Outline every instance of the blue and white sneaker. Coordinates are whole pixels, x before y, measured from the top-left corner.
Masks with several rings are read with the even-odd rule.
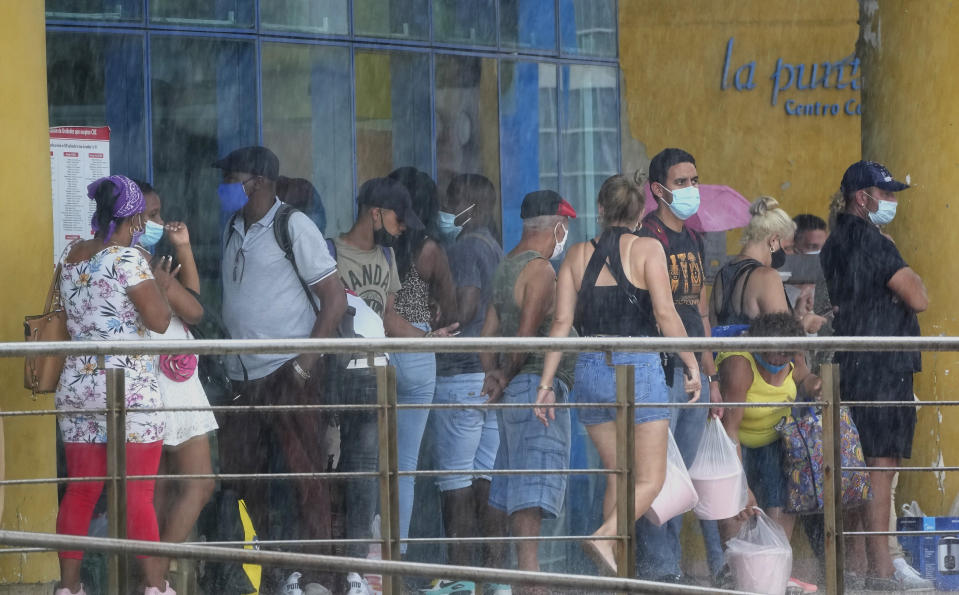
[[[512,595],[511,585],[506,584],[484,583],[483,595]]]
[[[434,595],[475,595],[475,583],[470,581],[458,581],[441,579],[437,579],[430,588],[420,590],[420,593]]]

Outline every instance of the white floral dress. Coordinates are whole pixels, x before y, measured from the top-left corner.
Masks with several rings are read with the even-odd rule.
[[[130,288],[154,277],[147,262],[136,249],[112,246],[100,251],[88,260],[77,263],[64,262],[60,279],[61,299],[67,314],[67,328],[74,341],[149,339],[148,331],[127,293]],[[163,440],[165,427],[164,416],[161,412],[135,412],[139,408],[153,408],[162,406],[155,369],[155,357],[151,355],[132,355],[128,356],[105,356],[106,368],[124,369],[127,414],[126,419],[127,442],[149,443]],[[105,371],[97,369],[97,356],[67,356],[55,397],[56,409],[103,409],[106,401]],[[63,441],[73,443],[105,443],[107,438],[105,414],[64,413],[58,416]]]

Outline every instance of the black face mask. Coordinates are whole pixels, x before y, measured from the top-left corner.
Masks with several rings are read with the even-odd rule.
[[[779,249],[771,253],[771,267],[775,269],[779,269],[785,264],[786,260],[786,254],[783,248],[781,246]]]
[[[380,218],[381,228],[373,230],[373,235],[374,243],[380,246],[388,248],[393,247],[398,239],[398,236],[393,235],[388,232],[383,224],[382,217],[382,213]]]

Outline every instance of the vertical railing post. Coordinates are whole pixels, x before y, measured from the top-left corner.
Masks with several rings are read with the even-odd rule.
[[[836,364],[823,364],[820,373],[823,384],[822,400],[823,408],[822,421],[824,523],[825,527],[825,575],[828,595],[842,595],[844,591],[843,565],[844,561],[844,547],[842,533],[843,522],[842,515],[842,487],[841,456],[839,370]]]
[[[125,379],[124,370],[117,368],[105,369],[107,420],[107,446],[106,450],[107,464],[107,511],[109,536],[113,538],[126,538],[126,466]],[[111,593],[127,593],[129,590],[127,582],[127,557],[122,554],[114,554],[109,557],[108,574],[108,581]],[[104,370],[104,359],[101,355],[98,360],[99,369]]]
[[[617,414],[616,419],[616,465],[618,469],[616,486],[617,518],[617,535],[621,540],[616,548],[618,576],[628,578],[635,578],[635,490],[633,473],[634,465],[634,389],[635,367],[628,365],[615,365]]]
[[[379,489],[381,518],[382,560],[398,560],[400,556],[399,539],[398,470],[396,420],[396,370],[392,365],[376,367],[377,387],[377,409],[379,457]],[[402,577],[396,575],[382,576],[383,595],[398,594],[402,592]]]

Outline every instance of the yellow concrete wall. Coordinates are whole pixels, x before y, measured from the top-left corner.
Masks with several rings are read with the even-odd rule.
[[[959,46],[954,33],[959,25],[959,6],[945,2],[922,3],[920,11],[916,3],[905,0],[885,0],[878,2],[863,1],[863,35],[859,45],[869,83],[864,95],[862,156],[885,163],[899,180],[909,175],[914,187],[901,193],[898,214],[889,229],[906,261],[921,275],[929,290],[930,308],[918,318],[924,335],[958,335],[959,331],[956,302],[955,248],[959,248],[959,235],[956,230],[959,206],[954,198],[959,178],[959,136],[955,133],[959,124],[959,78],[942,66],[954,62]],[[959,465],[959,408],[924,406],[920,411],[911,465]],[[947,514],[959,489],[959,477],[955,474],[911,474],[900,477],[900,500],[918,500],[926,514]],[[923,373],[917,376],[916,393],[922,401],[959,400],[959,353],[927,353],[923,355]]]
[[[3,198],[4,215],[0,220],[0,245],[5,283],[0,293],[0,341],[23,341],[22,315],[39,313],[52,275],[52,210],[49,159],[44,12],[44,2],[3,2],[0,11],[0,111],[3,116],[4,144],[0,151],[0,194]],[[49,477],[55,475],[54,452],[54,419],[50,417],[17,417],[4,421],[7,478]],[[7,488],[2,527],[6,529],[53,532],[57,508],[56,489],[52,486]],[[52,581],[58,576],[55,554],[26,556],[0,555],[0,583],[18,582],[29,583]],[[0,397],[0,408],[6,410],[53,409],[52,396],[42,396],[35,402],[22,387],[22,359],[0,359],[0,383],[5,389]]]
[[[648,159],[667,146],[683,147],[695,156],[702,183],[729,184],[750,199],[766,193],[779,199],[789,213],[810,212],[825,216],[829,195],[837,189],[844,169],[859,157],[860,117],[843,113],[847,101],[859,102],[859,91],[845,89],[783,90],[772,106],[773,80],[778,58],[791,65],[805,64],[803,81],[808,81],[812,64],[831,63],[852,55],[858,34],[856,1],[852,0],[739,0],[733,3],[710,0],[624,0],[619,3],[621,67],[623,71],[627,134],[643,145]],[[840,115],[812,116],[786,115],[785,102],[839,104]],[[734,84],[735,70],[755,60],[754,89],[737,91]],[[729,88],[721,89],[728,39],[735,38],[726,81]],[[849,83],[851,67],[846,68],[843,82]],[[743,84],[748,80],[745,69],[739,78]]]

